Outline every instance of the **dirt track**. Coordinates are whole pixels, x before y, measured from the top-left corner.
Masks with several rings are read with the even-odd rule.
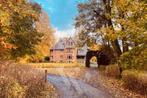
[[[61,98],[114,98],[111,95],[102,89],[100,88],[102,87],[96,88],[89,84],[81,80],[69,77],[68,75],[68,77],[65,75],[59,75],[49,74],[48,77],[48,81],[49,81],[56,87],[60,94]],[[87,73],[86,77],[90,77],[90,75],[94,75],[94,73],[89,70],[87,70],[86,75]],[[64,72],[62,68],[60,69],[56,68],[58,69],[54,69],[54,71],[58,73],[62,73],[63,74]],[[71,70],[74,71],[74,70],[75,69]],[[68,74],[67,71],[66,74]]]

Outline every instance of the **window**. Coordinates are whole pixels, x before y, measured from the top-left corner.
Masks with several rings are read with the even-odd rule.
[[[53,56],[51,56],[50,58],[52,61],[53,57]]]
[[[72,59],[72,55],[68,55],[67,58],[68,59]]]
[[[67,53],[72,53],[72,49],[67,49]]]
[[[73,46],[73,42],[67,42],[68,47],[69,46]]]

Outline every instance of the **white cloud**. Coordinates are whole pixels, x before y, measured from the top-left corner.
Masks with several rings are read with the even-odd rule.
[[[75,33],[75,29],[73,28],[71,28],[63,30],[58,30],[56,27],[55,32],[55,36],[58,41],[60,38],[67,37],[73,37]]]

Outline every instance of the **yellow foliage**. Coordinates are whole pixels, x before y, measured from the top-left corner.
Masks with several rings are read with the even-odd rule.
[[[97,60],[98,59],[94,56],[95,57],[92,57],[90,61],[92,62],[96,62]]]
[[[106,38],[112,41],[115,41],[113,40],[117,39],[117,35],[114,31],[113,27],[107,27],[109,26],[105,27],[106,28],[102,27],[100,30],[103,34],[104,32],[105,38]]]
[[[8,95],[9,93],[8,98],[23,98],[24,94],[25,93],[24,88],[22,88],[20,84],[18,82],[14,81],[12,82],[11,80],[12,84],[11,83],[10,88],[8,90]]]
[[[102,49],[102,45],[93,44],[92,46],[91,44],[90,50],[97,51],[97,50],[101,50]]]

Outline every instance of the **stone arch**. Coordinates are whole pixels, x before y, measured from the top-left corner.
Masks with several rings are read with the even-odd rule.
[[[110,63],[114,63],[116,59],[114,55],[114,53],[111,48],[107,48],[107,50],[105,47],[105,49],[93,51],[94,50],[88,50],[88,52],[86,54],[86,60],[85,58],[86,62],[85,60],[86,67],[90,67],[90,59],[95,56],[97,59],[98,68],[100,65],[109,65]]]
[[[91,58],[95,56],[97,58],[97,51],[92,51],[90,50],[89,52],[89,49],[86,55],[86,60],[85,58],[86,62],[85,60],[86,66],[86,67],[90,67],[90,62]],[[97,60],[98,60],[99,59],[97,59]]]

